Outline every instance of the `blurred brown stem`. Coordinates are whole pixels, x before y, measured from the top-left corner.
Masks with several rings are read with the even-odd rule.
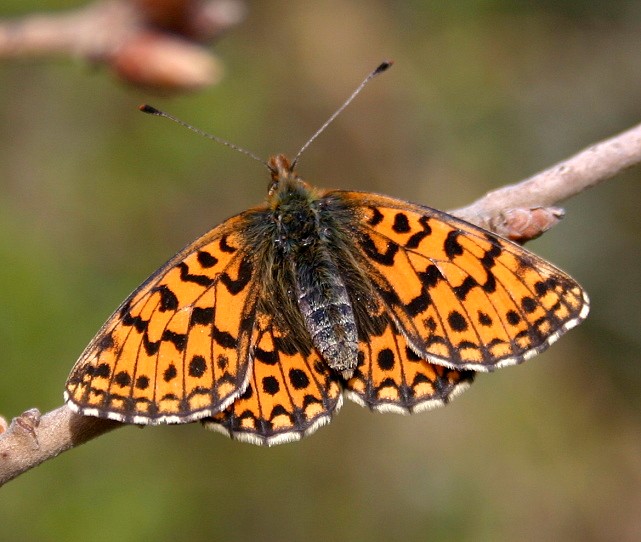
[[[471,222],[493,230],[505,228],[508,234],[522,240],[536,236],[557,221],[562,211],[551,206],[612,177],[625,169],[641,162],[641,124],[616,136],[596,144],[560,163],[519,183],[503,187],[489,193],[470,205],[451,213]],[[0,486],[23,472],[67,450],[123,425],[117,422],[82,416],[72,413],[65,405],[42,416],[35,410],[29,410],[14,420],[4,434],[0,435]],[[525,235],[517,223],[528,224]],[[510,224],[510,216],[517,217],[515,224]]]
[[[238,0],[99,0],[76,10],[58,14],[48,13],[32,14],[16,20],[0,20],[0,58],[12,58],[36,56],[66,55],[104,65],[128,83],[161,91],[183,91],[196,89],[218,82],[222,72],[220,62],[202,45],[214,40],[226,30],[240,21],[244,15],[243,4]]]

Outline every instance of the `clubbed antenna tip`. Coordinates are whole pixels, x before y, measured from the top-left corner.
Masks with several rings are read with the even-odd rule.
[[[162,113],[157,109],[147,104],[142,104],[137,108],[141,111],[145,113],[157,115],[162,116]]]
[[[172,121],[204,137],[231,148],[252,158],[265,166],[272,171],[268,164],[264,161],[249,151],[243,148],[229,142],[223,139],[208,133],[193,126],[148,104],[142,104],[137,108],[142,112],[162,117]]]
[[[393,64],[393,61],[384,61],[374,70],[367,75],[367,76],[334,114],[332,114],[329,118],[321,127],[301,148],[292,162],[292,171],[296,166],[300,157],[303,153],[310,145],[327,127],[352,101],[361,91],[364,87],[371,79],[390,68]]]
[[[378,75],[379,74],[385,71],[392,66],[394,62],[390,60],[382,62],[377,68],[376,68],[372,74],[372,76]]]

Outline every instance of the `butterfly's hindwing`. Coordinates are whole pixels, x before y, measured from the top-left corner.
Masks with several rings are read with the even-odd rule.
[[[289,337],[289,330],[278,328],[272,315],[263,312],[258,315],[252,341],[253,362],[252,376],[244,393],[225,410],[203,421],[206,427],[223,433],[236,439],[254,443],[270,445],[299,439],[329,422],[333,414],[341,407],[342,391],[338,373],[329,368],[309,342],[305,347],[299,338]]]
[[[398,331],[391,315],[383,314],[380,320],[385,324],[375,333],[370,333],[360,342],[359,365],[353,377],[346,384],[346,393],[348,397],[361,405],[378,411],[408,414],[441,406],[471,385],[474,375],[472,371],[460,371],[443,366],[431,364],[418,356],[410,347],[404,336]]]

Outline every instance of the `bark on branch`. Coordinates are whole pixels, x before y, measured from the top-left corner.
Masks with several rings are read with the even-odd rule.
[[[509,214],[517,210],[549,209],[562,212],[561,210],[552,206],[617,175],[641,161],[641,124],[615,136],[592,145],[573,156],[516,184],[504,186],[487,194],[468,206],[450,212],[456,216],[510,238],[518,237],[518,232],[512,230],[509,224]],[[508,225],[503,224],[507,214]],[[535,237],[526,235],[526,240]],[[549,228],[542,228],[540,233]]]
[[[593,145],[564,161],[521,182],[503,187],[489,193],[470,205],[451,212],[468,221],[516,239],[525,240],[537,236],[558,221],[563,211],[551,206],[611,178],[626,169],[641,162],[641,124],[616,136]],[[0,486],[23,472],[67,450],[123,425],[117,422],[81,416],[70,411],[65,405],[42,416],[34,408],[17,417],[0,437]]]

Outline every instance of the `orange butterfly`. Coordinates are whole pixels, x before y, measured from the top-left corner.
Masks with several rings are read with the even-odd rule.
[[[266,203],[226,220],[173,257],[125,300],[81,355],[68,379],[64,398],[74,412],[136,424],[183,423],[202,420],[206,426],[246,442],[269,445],[300,439],[328,422],[342,404],[343,391],[353,401],[378,411],[412,413],[442,405],[470,385],[476,372],[516,364],[536,355],[588,316],[588,297],[571,277],[522,247],[438,210],[372,193],[317,190],[300,179],[284,155],[269,159],[272,180]]]

